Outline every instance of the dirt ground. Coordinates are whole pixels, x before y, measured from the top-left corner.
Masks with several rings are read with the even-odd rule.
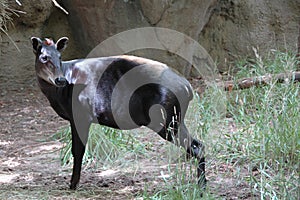
[[[139,158],[132,162],[139,163],[138,167],[134,167],[127,170],[115,168],[104,170],[93,170],[83,167],[82,176],[79,190],[75,192],[68,190],[69,183],[71,172],[71,167],[61,167],[59,158],[61,143],[50,139],[52,135],[63,127],[68,123],[59,118],[54,112],[46,99],[39,90],[35,84],[24,88],[17,86],[14,88],[3,85],[0,86],[0,106],[1,110],[0,117],[0,194],[0,199],[104,199],[142,199],[137,197],[146,189],[149,192],[156,192],[163,187],[163,178],[168,176],[168,159],[164,154],[165,149],[160,147],[164,145],[164,141],[154,134],[150,137],[146,135],[141,135],[139,139],[144,140],[150,140],[153,145],[153,151],[149,151],[151,155]],[[209,180],[208,186],[216,198],[225,199],[254,199],[251,195],[249,186],[245,183],[227,175],[232,167],[225,165],[218,166],[211,164],[207,169],[207,176]]]

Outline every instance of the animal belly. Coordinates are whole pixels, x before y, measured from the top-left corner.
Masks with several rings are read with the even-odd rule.
[[[118,129],[123,130],[128,130],[136,128],[137,128],[141,125],[138,125],[132,121],[132,122],[126,117],[122,114],[118,114],[118,113],[113,114],[110,112],[102,112],[97,115],[97,122],[102,125],[108,126],[109,127]]]

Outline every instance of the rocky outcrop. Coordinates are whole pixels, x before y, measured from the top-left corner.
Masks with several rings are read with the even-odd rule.
[[[129,0],[125,1],[114,0],[108,1],[93,1],[65,0],[64,5],[70,13],[69,18],[73,31],[86,54],[103,41],[108,38],[123,31],[143,27],[147,27],[151,26],[168,28],[185,34],[196,40],[201,31],[210,18],[212,11],[216,4],[217,0],[205,0],[201,1],[195,0],[173,1],[144,0],[136,1]],[[189,75],[189,72],[182,71],[189,64],[181,58],[167,51],[151,50],[146,45],[144,50],[139,50],[132,52],[125,52],[147,57],[166,63],[184,73]]]
[[[26,12],[26,14],[12,15],[14,25],[9,24],[8,33],[20,50],[16,49],[12,41],[0,30],[0,78],[3,83],[13,81],[21,83],[34,82],[34,60],[29,39],[32,35],[57,39],[62,36],[68,36],[70,40],[69,46],[63,55],[65,59],[84,57],[98,44],[110,37],[127,30],[144,27],[162,27],[171,29],[184,34],[199,42],[208,52],[216,62],[220,71],[226,71],[230,62],[238,58],[253,57],[252,47],[258,48],[259,53],[263,55],[273,49],[296,51],[299,32],[298,28],[300,19],[300,0],[294,0],[259,0],[255,1],[239,0],[183,0],[179,1],[165,0],[93,0],[86,1],[74,0],[57,1],[69,12],[69,16],[54,6],[51,0],[21,0],[21,6],[17,5],[16,1],[9,1],[11,8]],[[146,49],[134,51],[129,53],[143,56],[164,62],[174,67],[180,71],[189,64],[179,57],[168,51]],[[191,73],[182,71],[187,74]]]
[[[183,33],[197,40],[198,35],[202,30],[205,25],[209,20],[213,10],[217,4],[217,0],[205,0],[173,1],[146,0],[140,0],[142,13],[149,23],[149,24],[153,26],[169,28]]]
[[[12,22],[8,22],[7,27],[7,33],[9,37],[2,31],[0,31],[0,74],[1,88],[6,87],[15,87],[19,88],[26,84],[35,84],[36,81],[34,67],[34,55],[32,51],[32,47],[30,41],[30,37],[34,36],[45,37],[51,37],[56,39],[61,36],[67,35],[72,38],[72,34],[69,27],[67,17],[61,11],[56,8],[54,8],[51,0],[22,0],[20,6],[14,1],[9,1],[8,7],[17,14],[10,13],[10,18],[12,18]],[[70,48],[67,49],[63,57],[68,58],[77,57],[79,54],[77,48],[74,48],[73,38],[70,44]]]
[[[18,11],[16,12],[17,14],[19,10],[21,12],[17,18],[15,15],[13,22],[15,25],[20,24],[30,28],[31,27],[37,27],[42,25],[49,17],[52,11],[52,1],[50,0],[42,0],[44,1],[36,0],[21,0],[23,1],[18,1],[22,4],[18,4],[14,1],[10,1],[9,7],[12,9]]]
[[[23,84],[31,84],[35,81],[34,70],[34,59],[29,40],[32,35],[41,35],[42,30],[42,26],[49,17],[51,13],[52,9],[51,10],[52,5],[51,0],[40,1],[38,0],[24,0],[20,6],[14,1],[6,1],[8,8],[10,9],[8,13],[12,21],[7,23],[7,33],[9,37],[3,32],[5,30],[0,31],[0,75],[1,87],[7,87],[11,88],[16,87],[21,88]]]
[[[214,12],[209,21],[199,35],[199,43],[202,44],[218,64],[219,68],[224,71],[228,68],[229,63],[225,61],[230,61],[235,60],[240,58],[253,57],[253,52],[252,47],[258,48],[259,53],[263,55],[273,49],[288,51],[296,51],[297,45],[297,38],[299,34],[298,30],[298,26],[300,19],[300,0],[288,0],[284,1],[276,0],[269,1],[269,0],[250,1],[246,0],[219,0]]]
[[[83,2],[79,0],[66,0],[65,6],[70,12],[69,20],[74,32],[86,53],[101,42],[117,33],[135,28],[149,26],[169,28],[183,33],[198,41],[209,53],[218,64],[220,71],[226,71],[230,61],[243,57],[253,56],[253,47],[258,48],[261,55],[263,55],[271,49],[288,50],[295,51],[297,47],[298,25],[300,9],[300,1],[290,0],[284,1],[276,0],[272,1],[266,0],[253,1],[241,0],[205,0],[201,1],[195,0],[171,1],[167,0],[162,1],[158,0],[145,0],[133,1],[129,0],[119,1],[114,0],[110,1],[93,1]],[[178,57],[172,57],[170,53],[146,50],[133,53],[166,62],[178,69],[185,65]]]

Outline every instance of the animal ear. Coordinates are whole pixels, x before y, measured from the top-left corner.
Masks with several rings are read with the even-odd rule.
[[[63,37],[59,39],[56,43],[56,49],[61,52],[67,47],[68,41],[69,39],[67,37]]]
[[[35,37],[31,37],[31,40],[33,48],[33,52],[36,54],[39,47],[42,43],[42,40],[39,38]]]

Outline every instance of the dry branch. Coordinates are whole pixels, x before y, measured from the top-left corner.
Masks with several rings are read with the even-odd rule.
[[[298,70],[300,70],[300,21],[299,19],[299,23],[298,27],[299,25],[298,29],[299,27],[298,38],[298,50],[297,54],[298,64]]]
[[[263,86],[275,81],[279,83],[281,83],[291,81],[296,82],[300,82],[300,72],[291,72],[287,73],[282,73],[274,75],[268,74],[268,75],[256,77],[239,79],[235,81],[226,81],[218,85],[221,87],[224,87],[224,90],[227,91],[242,89],[246,89],[255,86]]]

